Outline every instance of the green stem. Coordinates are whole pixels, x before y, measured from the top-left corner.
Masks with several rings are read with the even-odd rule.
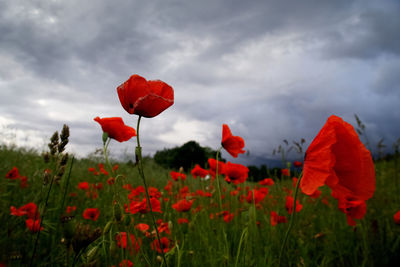
[[[33,266],[33,262],[37,247],[40,236],[42,224],[45,217],[46,209],[47,207],[50,194],[54,180],[54,175],[52,175],[51,181],[48,192],[47,193],[45,204],[43,209],[43,213],[40,219],[40,221],[38,231],[35,242],[33,251],[30,262],[30,266]],[[34,228],[35,226],[36,216],[35,214],[34,223]]]
[[[147,203],[148,203],[152,219],[153,225],[156,231],[157,239],[159,243],[164,263],[168,267],[168,265],[164,254],[164,250],[162,247],[160,236],[158,229],[153,212],[152,205],[151,207],[150,197],[148,192],[148,188],[145,177],[142,160],[142,156],[140,143],[139,130],[141,118],[141,116],[139,116],[137,123],[137,130],[136,128],[137,136],[137,140],[136,155],[138,162],[138,167],[139,173],[143,181],[143,182],[145,189]]]
[[[289,225],[283,241],[280,252],[279,257],[279,265],[277,266],[281,266],[281,262],[283,253],[288,237],[293,226],[295,217],[296,209],[296,203],[298,190],[300,182],[302,177],[302,173],[301,173],[297,181],[294,198],[293,210],[291,215]]]
[[[219,161],[219,155],[222,148],[221,146],[217,151],[216,156],[216,173],[217,187],[219,203],[219,208],[221,212],[222,210],[222,199],[220,187],[220,184],[218,171],[219,163],[218,165]]]

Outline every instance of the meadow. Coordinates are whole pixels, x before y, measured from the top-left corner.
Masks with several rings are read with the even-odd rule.
[[[373,161],[370,153],[361,142],[355,129],[340,118],[332,115],[308,147],[303,162],[293,162],[282,157],[286,165],[278,171],[268,171],[266,178],[253,183],[246,166],[229,162],[223,162],[219,156],[222,148],[235,158],[246,152],[243,137],[233,135],[228,125],[222,124],[221,146],[216,152],[215,158],[209,158],[205,166],[195,165],[188,169],[168,169],[159,165],[150,157],[142,157],[139,133],[141,117],[152,118],[173,104],[173,89],[162,81],[147,81],[136,74],[117,88],[122,107],[130,114],[139,115],[136,129],[126,125],[119,117],[93,118],[100,125],[99,140],[103,139],[103,157],[76,158],[65,151],[69,141],[69,128],[65,124],[60,132],[56,131],[50,140],[46,152],[1,145],[0,153],[0,266],[394,266],[400,262],[400,213],[399,154],[397,148],[392,156]],[[126,142],[134,137],[136,146],[135,155],[130,162],[119,162],[109,158],[109,142]]]
[[[131,163],[112,162],[111,166],[119,166],[116,171],[106,171],[98,166],[104,163],[87,159],[68,159],[62,180],[54,183],[50,193],[41,233],[32,258],[38,232],[29,229],[26,225],[26,216],[13,216],[9,209],[13,206],[18,208],[30,203],[35,203],[42,214],[50,184],[46,179],[46,170],[54,169],[55,162],[46,163],[42,155],[34,151],[2,146],[0,150],[0,185],[1,209],[0,262],[6,266],[27,266],[33,261],[33,266],[117,266],[124,260],[129,260],[136,266],[156,266],[163,265],[160,252],[154,247],[155,233],[149,213],[126,213],[123,208],[135,199],[144,199],[143,185],[136,166]],[[222,188],[224,209],[230,212],[221,214],[217,204],[217,195],[211,179],[194,178],[191,173],[185,173],[186,179],[173,180],[168,170],[156,165],[151,158],[145,158],[144,167],[152,193],[160,195],[160,212],[154,212],[162,237],[168,241],[165,246],[165,256],[169,266],[277,266],[280,248],[288,226],[287,222],[271,224],[271,211],[290,219],[286,204],[286,197],[294,187],[292,177],[300,174],[295,169],[290,176],[279,178],[271,175],[274,185],[265,186],[247,181],[239,187],[224,182]],[[398,174],[399,156],[391,159],[375,162],[376,174],[376,191],[373,198],[367,202],[368,210],[364,218],[354,226],[346,224],[346,216],[338,210],[337,201],[330,196],[329,188],[322,188],[322,194],[316,199],[300,193],[298,199],[302,206],[297,215],[282,257],[282,266],[394,266],[400,259],[400,225],[395,224],[393,217],[400,205]],[[248,192],[253,188],[269,188],[268,195],[256,204],[247,201]],[[183,196],[194,201],[187,212],[179,211],[171,207]],[[5,178],[6,174],[16,166],[21,176],[27,177],[26,185],[21,185],[22,181]],[[84,212],[86,208],[98,208],[100,214],[96,220],[85,219]],[[133,239],[131,243],[123,242],[117,235],[121,233],[129,233]],[[106,183],[111,177],[117,177],[114,183]]]

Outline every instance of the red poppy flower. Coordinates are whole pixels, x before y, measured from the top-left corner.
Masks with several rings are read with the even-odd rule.
[[[279,223],[285,223],[287,222],[287,218],[284,216],[279,216],[275,211],[271,211],[271,219],[270,219],[272,227],[273,226],[275,226]]]
[[[136,225],[135,228],[142,232],[145,232],[149,230],[149,225],[144,223],[140,223]]]
[[[294,167],[299,168],[303,166],[303,163],[298,161],[294,161],[293,163]]]
[[[33,233],[35,233],[39,231],[39,226],[40,228],[40,231],[43,230],[43,227],[40,227],[40,221],[41,220],[34,220],[30,218],[26,220],[26,227]]]
[[[90,187],[88,182],[85,181],[83,182],[78,183],[78,189],[85,190],[89,190],[90,188]]]
[[[393,217],[394,221],[396,224],[400,224],[400,211],[399,211],[395,213]]]
[[[136,136],[136,132],[134,128],[125,125],[121,117],[119,117],[101,118],[97,117],[93,119],[100,124],[103,131],[107,133],[109,137],[114,139],[120,142],[128,141],[130,139],[134,136]]]
[[[120,264],[119,263],[119,267],[133,267],[134,265],[129,259],[127,260],[122,260]]]
[[[100,210],[97,208],[88,208],[84,210],[83,214],[83,218],[85,219],[89,219],[95,221],[97,220],[100,214]]]
[[[294,203],[294,198],[291,196],[287,196],[286,199],[286,203],[285,207],[289,214],[293,213]],[[296,210],[294,211],[298,212],[301,211],[301,210],[303,206],[304,205],[300,204],[298,200],[296,200]]]
[[[247,195],[246,200],[249,204],[254,202],[256,204],[260,203],[265,197],[268,193],[268,188],[262,188],[258,190],[257,189],[249,190]]]
[[[288,169],[281,169],[281,174],[284,176],[290,176],[290,170]]]
[[[129,206],[131,214],[141,213],[144,214],[150,211],[150,207],[148,207],[147,202],[145,197],[141,202],[132,201]],[[150,198],[150,201],[152,209],[153,212],[157,212],[162,213],[161,209],[161,205],[160,201],[156,198]]]
[[[128,113],[150,118],[156,116],[172,105],[174,102],[174,95],[173,88],[164,82],[159,80],[152,81],[148,81],[144,78],[135,74],[117,88],[118,95],[122,106]]]
[[[224,167],[225,163],[221,161],[218,161],[216,159],[210,158],[208,160],[209,168],[209,172],[213,178],[216,174],[217,162],[218,162],[218,173],[219,175],[224,173]]]
[[[177,224],[188,224],[189,222],[190,221],[186,218],[178,218],[177,222],[179,223]]]
[[[193,201],[194,200],[188,201],[185,199],[181,199],[183,200],[179,200],[177,203],[173,204],[172,203],[172,208],[179,212],[185,212],[189,211],[192,205]]]
[[[178,181],[179,179],[179,177],[182,181],[186,180],[186,175],[183,173],[172,171],[170,173],[171,178],[175,181]]]
[[[168,238],[164,237],[162,237],[161,239],[160,237],[161,245],[160,245],[159,241],[158,243],[158,239],[156,239],[152,242],[151,247],[152,249],[157,251],[159,253],[165,253],[169,251],[170,249],[170,240]]]
[[[36,204],[32,202],[31,202],[19,208],[20,212],[24,213],[28,218],[35,219],[39,218],[39,212]]]
[[[224,179],[228,182],[233,182],[235,185],[240,183],[244,183],[247,179],[249,170],[246,166],[229,162],[225,164],[225,172],[226,178]]]
[[[357,134],[352,126],[336,116],[332,115],[310,145],[307,150],[304,164],[303,175],[300,186],[303,192],[308,195],[313,193],[319,187],[326,184],[333,190],[346,195],[351,195],[361,200],[366,200],[372,197],[375,189],[375,174],[373,161],[370,153],[360,141]]]
[[[245,143],[242,137],[238,136],[233,136],[228,126],[229,125],[223,124],[222,137],[221,145],[231,156],[236,158],[237,157],[239,153],[243,153],[245,152],[243,149],[245,145]]]
[[[8,179],[14,179],[12,180],[19,178],[20,175],[18,169],[15,167],[13,167],[6,175],[5,177]]]
[[[331,188],[332,192],[332,196],[339,200],[339,208],[348,215],[348,220],[354,218],[359,219],[364,212],[364,204],[359,203],[357,201],[364,201],[372,197],[375,190],[375,172],[371,154],[362,143],[353,127],[336,116],[332,115],[307,149],[303,170],[303,178],[301,179],[300,186],[303,192],[308,195],[312,195],[319,187],[325,184]],[[347,212],[347,207],[357,212]],[[356,201],[358,204],[355,206]]]
[[[274,183],[273,179],[269,178],[266,178],[260,181],[259,182],[260,185],[269,186],[269,185],[273,185]]]
[[[198,176],[202,178],[206,177],[208,173],[208,171],[202,168],[201,168],[197,163],[193,169],[192,169],[191,173],[194,178],[197,178]]]
[[[136,238],[133,234],[129,234],[129,238],[131,242],[131,243],[129,246],[127,240],[128,242],[127,233],[125,232],[119,232],[121,233],[117,233],[115,237],[117,242],[117,246],[124,249],[129,248],[129,250],[133,249],[134,250],[130,252],[132,253],[133,252],[138,253],[140,250],[141,240],[140,238]]]

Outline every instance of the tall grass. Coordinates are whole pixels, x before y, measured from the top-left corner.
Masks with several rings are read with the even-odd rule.
[[[190,174],[190,170],[186,170],[187,180],[174,182],[170,196],[164,188],[170,179],[169,171],[159,166],[150,158],[144,158],[144,170],[150,187],[156,187],[161,193],[161,213],[153,213],[166,224],[171,233],[162,232],[161,237],[167,237],[170,243],[166,258],[169,266],[277,266],[280,248],[289,223],[282,223],[271,227],[270,212],[275,211],[280,215],[289,216],[285,208],[287,191],[294,190],[292,180],[273,177],[275,184],[270,187],[267,197],[258,205],[239,200],[241,195],[247,196],[246,185],[250,189],[261,186],[250,182],[240,186],[239,194],[234,196],[229,193],[238,188],[221,180],[222,204],[223,210],[233,215],[233,219],[226,223],[221,212],[215,183],[201,178],[194,179]],[[109,185],[106,180],[112,175],[95,175],[87,170],[91,167],[98,169],[99,162],[88,159],[75,159],[72,166],[71,156],[61,182],[55,183],[50,195],[41,233],[32,266],[118,266],[124,259],[128,259],[136,266],[158,266],[162,264],[161,254],[151,248],[155,238],[149,214],[126,214],[124,204],[130,204],[128,184],[135,188],[142,185],[136,165],[131,163],[118,163],[114,185]],[[366,216],[354,228],[347,225],[345,215],[338,210],[337,201],[331,197],[329,188],[322,188],[323,193],[319,198],[313,199],[300,193],[298,199],[304,208],[298,213],[282,257],[282,266],[395,266],[400,260],[400,226],[394,223],[393,214],[400,209],[398,158],[376,162],[376,191],[373,198],[367,201],[368,208]],[[1,146],[0,154],[0,262],[10,266],[29,266],[35,244],[36,233],[32,233],[25,225],[25,218],[10,215],[10,206],[20,207],[30,202],[37,203],[42,213],[49,184],[43,183],[44,171],[49,168],[42,155],[34,151]],[[187,185],[190,193],[186,197],[195,199],[190,212],[178,212],[170,206],[177,201],[178,191]],[[116,237],[120,232],[130,232],[140,243],[140,249],[136,252],[133,244],[128,242],[126,250],[119,247]],[[18,168],[21,175],[28,177],[28,187],[20,188],[19,181],[5,178],[6,173],[14,167]],[[78,189],[78,184],[84,181],[97,186],[101,182],[104,188],[90,191],[98,194],[98,198],[88,197],[86,191]],[[82,213],[87,208],[100,208],[100,217],[95,221],[84,219]],[[147,235],[134,227],[141,222],[151,225]],[[212,193],[212,198],[196,194],[197,189]],[[65,211],[65,206],[76,206],[76,210],[68,215]],[[190,224],[178,224],[178,218],[187,218]],[[121,204],[122,210],[114,206],[115,200]],[[328,203],[323,204],[322,199],[326,199]],[[63,204],[64,192],[66,196]]]

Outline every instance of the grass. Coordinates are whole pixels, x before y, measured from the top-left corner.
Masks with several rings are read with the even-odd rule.
[[[54,183],[50,192],[47,207],[45,202],[51,182],[43,183],[45,169],[52,169],[52,176],[60,169],[59,159],[46,164],[41,154],[31,150],[2,146],[0,150],[0,218],[2,226],[0,230],[0,262],[9,266],[26,266],[32,262],[32,266],[118,266],[124,259],[128,259],[136,266],[162,266],[161,254],[153,249],[154,231],[149,214],[127,214],[123,204],[130,205],[128,185],[135,189],[142,184],[137,168],[134,163],[118,163],[119,169],[114,174],[105,166],[110,175],[95,175],[87,170],[92,167],[99,171],[98,163],[105,163],[90,159],[69,159],[65,166],[65,170],[59,183]],[[233,216],[232,221],[226,222],[220,213],[215,184],[211,184],[211,180],[194,179],[188,171],[186,181],[173,182],[171,193],[164,189],[170,179],[169,171],[159,166],[150,158],[145,158],[144,169],[150,187],[156,187],[161,194],[160,200],[162,213],[155,213],[156,218],[165,223],[161,235],[170,241],[166,255],[168,266],[277,266],[280,247],[289,223],[272,226],[270,222],[270,212],[275,211],[280,215],[288,216],[285,206],[287,192],[294,189],[290,177],[280,180],[274,176],[275,185],[269,186],[268,196],[258,205],[240,201],[247,196],[247,185],[250,190],[259,184],[248,182],[242,185],[238,195],[232,197],[231,192],[238,188],[221,180],[224,211]],[[321,196],[314,200],[299,192],[299,200],[304,208],[298,213],[282,258],[282,266],[393,266],[400,261],[400,226],[394,223],[393,216],[400,208],[399,180],[399,157],[375,162],[376,172],[376,191],[373,198],[367,201],[367,215],[355,227],[347,226],[345,214],[338,210],[337,201],[331,197],[329,188],[323,187]],[[24,216],[11,216],[10,206],[20,207],[30,202],[37,203],[42,216],[46,207],[45,216],[34,256],[32,256],[38,234],[27,229]],[[171,207],[181,195],[183,186],[188,186],[189,192],[185,198],[194,199],[190,212],[178,212]],[[126,250],[119,247],[116,237],[119,232],[130,232],[141,245],[139,250],[135,252],[135,244],[128,242]],[[28,177],[28,187],[21,188],[18,180],[5,179],[5,174],[15,166],[21,175]],[[82,213],[87,208],[98,208],[101,214],[96,221],[84,219]],[[78,189],[78,184],[84,180],[93,185],[103,184],[102,190],[91,188],[90,192]],[[145,234],[134,227],[140,223],[147,223],[151,228]],[[212,193],[212,198],[196,194],[197,189]],[[68,215],[65,210],[67,206],[76,206],[76,210]],[[110,176],[117,178],[114,185],[108,185],[107,180]],[[187,218],[190,224],[177,224],[179,218]],[[130,196],[134,200],[142,199],[144,195]],[[328,204],[321,202],[325,198]]]

